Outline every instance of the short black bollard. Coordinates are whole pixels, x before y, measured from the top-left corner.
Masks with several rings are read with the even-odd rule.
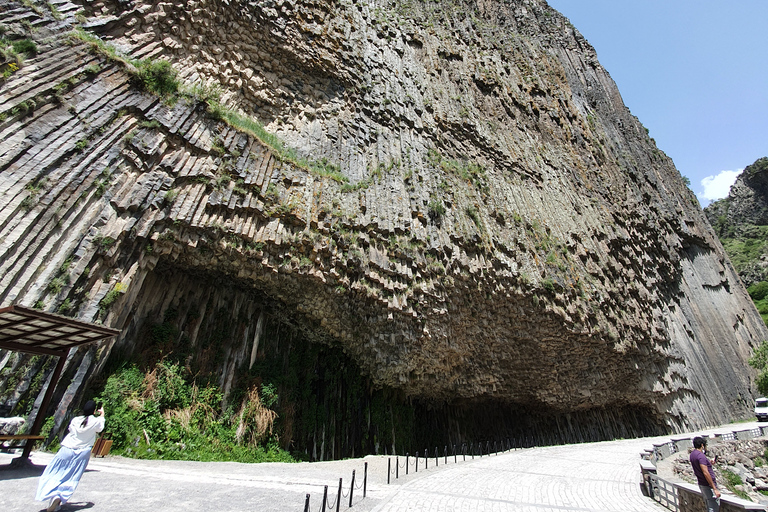
[[[415,455],[415,472],[418,472],[419,454],[418,450]]]
[[[339,512],[340,508],[340,502],[342,495],[342,478],[340,478],[339,481],[339,485],[337,498],[336,503],[336,512]]]
[[[425,469],[428,469],[428,450],[425,450]]]
[[[306,494],[306,498],[305,503],[304,512],[309,512],[310,508],[309,509],[310,494]]]
[[[437,467],[439,464],[439,454],[438,449],[439,448],[435,447],[435,466]]]
[[[454,461],[454,463],[457,463],[457,455],[456,450],[456,446],[454,443],[453,447]]]
[[[447,444],[444,448],[444,463],[447,464],[447,459],[448,455],[447,448]]]
[[[407,451],[406,456],[406,475],[410,474],[409,473],[409,454]]]
[[[355,470],[353,470],[352,477],[352,481],[350,486],[349,505],[350,509],[352,506],[353,498],[353,494],[355,482]]]
[[[328,488],[327,484],[324,488],[323,503],[322,502],[321,512],[325,512],[326,510],[327,498],[328,492]]]
[[[367,494],[367,484],[368,462],[364,462],[364,472],[363,493],[363,497],[365,498]]]
[[[387,482],[389,486],[391,479],[391,458],[388,458],[388,475]]]
[[[396,479],[399,479],[399,456],[397,456],[396,459]]]
[[[466,444],[464,443],[462,443],[462,449],[463,461],[466,461]]]

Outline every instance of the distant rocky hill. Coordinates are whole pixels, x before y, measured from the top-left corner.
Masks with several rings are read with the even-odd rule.
[[[768,157],[763,157],[746,167],[736,180],[727,197],[712,203],[703,210],[716,232],[724,248],[740,277],[749,290],[750,294],[757,303],[764,319],[768,318],[768,306],[762,303],[768,292]]]
[[[173,361],[186,377],[221,390],[221,415],[264,381],[276,385],[281,443],[320,459],[396,448],[403,452],[450,440],[491,439],[515,433],[550,439],[582,440],[697,428],[741,418],[751,410],[753,373],[745,361],[768,333],[702,210],[673,164],[624,105],[618,89],[581,33],[542,0],[187,0],[179,2],[106,0],[0,1],[5,51],[0,88],[0,305],[15,302],[123,329],[117,341],[71,354],[56,396],[54,432],[81,398],[104,387],[105,378],[125,365]],[[0,354],[0,397],[21,413],[35,414],[39,389],[52,370],[51,361]]]

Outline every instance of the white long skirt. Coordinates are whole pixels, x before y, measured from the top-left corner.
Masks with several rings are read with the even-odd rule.
[[[47,466],[40,478],[36,496],[36,501],[47,501],[58,496],[64,504],[68,501],[76,489],[89,461],[91,451],[91,447],[78,450],[74,450],[62,446],[53,459]]]

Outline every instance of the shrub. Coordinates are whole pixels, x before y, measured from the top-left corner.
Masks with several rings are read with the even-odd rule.
[[[36,55],[38,51],[37,45],[32,41],[28,39],[20,39],[22,40],[13,41],[12,44],[13,50],[18,54]]]
[[[756,385],[758,390],[763,396],[768,395],[768,342],[764,341],[754,350],[752,357],[748,360],[748,364],[760,372],[756,380]]]
[[[144,89],[157,95],[163,97],[172,95],[178,92],[179,87],[179,83],[176,72],[168,61],[164,60],[158,60],[144,59],[135,63],[137,79]]]
[[[261,395],[257,386],[250,387],[242,398],[240,407],[235,413],[231,407],[225,411],[220,407],[224,396],[218,386],[210,383],[198,386],[187,369],[180,365],[160,361],[145,373],[134,365],[122,367],[108,378],[99,399],[103,401],[107,415],[106,431],[112,440],[114,453],[140,458],[211,461],[226,460],[245,462],[277,461],[292,462],[293,458],[286,452],[278,448],[271,432],[276,413],[269,408],[278,398],[274,386],[261,385]]]
[[[748,292],[753,301],[757,301],[762,300],[768,296],[768,282],[764,281],[751,285],[748,289]]]
[[[443,203],[434,198],[429,201],[428,206],[428,214],[433,221],[437,220],[444,215],[446,211]]]

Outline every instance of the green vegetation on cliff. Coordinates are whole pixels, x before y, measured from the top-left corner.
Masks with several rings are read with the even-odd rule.
[[[756,386],[759,393],[764,396],[768,395],[768,342],[764,341],[761,345],[756,348],[752,356],[749,360],[749,365],[758,370],[759,374],[756,380]]]
[[[713,203],[704,210],[734,267],[740,276],[763,319],[768,325],[768,214],[768,189],[766,185],[768,177],[768,157],[763,157],[747,167],[734,184],[728,197]]]
[[[116,453],[139,458],[213,461],[218,460],[243,462],[292,461],[292,457],[278,446],[272,427],[277,414],[269,408],[277,401],[274,388],[267,385],[251,388],[241,402],[222,409],[223,394],[220,388],[213,384],[198,386],[187,370],[175,363],[169,364],[161,361],[145,374],[135,365],[126,365],[108,377],[106,384],[98,399],[104,402],[108,423],[108,437],[114,441],[113,449]]]

